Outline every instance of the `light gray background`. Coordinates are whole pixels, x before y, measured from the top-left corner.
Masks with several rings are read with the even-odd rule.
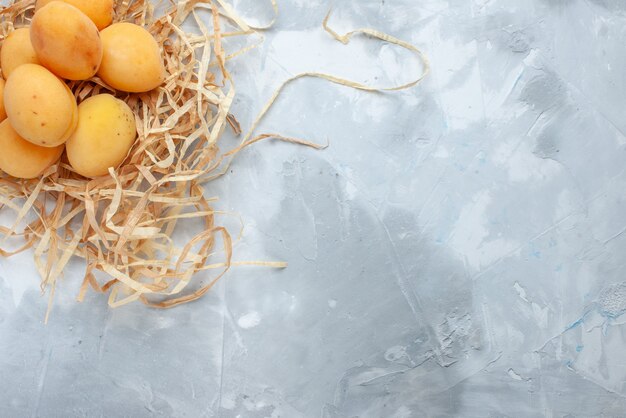
[[[134,305],[110,312],[103,298],[91,294],[84,304],[73,303],[80,266],[76,265],[61,286],[50,325],[42,326],[47,299],[41,298],[30,254],[0,262],[0,415],[8,417],[141,417],[145,416],[202,417],[617,417],[626,415],[625,313],[626,163],[624,103],[626,90],[626,3],[620,0],[337,0],[331,23],[341,31],[363,26],[376,27],[420,46],[432,60],[433,73],[420,87],[394,94],[366,94],[316,81],[301,81],[290,87],[261,128],[332,144],[323,152],[269,141],[242,152],[226,178],[208,187],[207,194],[221,196],[218,208],[242,214],[246,228],[235,258],[289,261],[286,271],[236,268],[202,301],[165,312]],[[362,37],[345,47],[322,32],[320,24],[331,3],[325,0],[283,0],[279,19],[262,48],[232,63],[239,91],[234,110],[246,128],[280,81],[304,70],[322,70],[371,83],[391,84],[409,80],[419,67],[409,53]],[[240,1],[240,10],[268,10],[264,2]]]

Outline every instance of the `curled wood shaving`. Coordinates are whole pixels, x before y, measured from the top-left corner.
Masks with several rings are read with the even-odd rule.
[[[49,314],[57,284],[72,257],[84,258],[86,271],[77,299],[82,302],[89,290],[109,294],[108,303],[113,308],[137,301],[156,308],[168,308],[195,300],[206,294],[231,267],[247,265],[284,268],[286,263],[233,261],[233,239],[227,228],[217,224],[216,212],[210,203],[217,199],[206,197],[203,184],[224,174],[233,157],[244,148],[262,140],[272,138],[316,148],[324,147],[308,141],[271,134],[253,136],[257,127],[287,84],[304,77],[318,77],[337,84],[368,91],[405,89],[419,83],[428,71],[428,62],[418,49],[407,43],[371,29],[360,29],[341,36],[328,27],[329,14],[324,21],[324,29],[340,42],[347,43],[354,34],[364,34],[405,48],[417,54],[423,61],[425,71],[418,79],[398,87],[377,88],[317,72],[300,74],[285,81],[265,105],[238,147],[222,154],[218,147],[219,138],[228,126],[238,135],[242,130],[230,110],[237,91],[225,63],[257,46],[257,42],[229,54],[225,51],[222,41],[225,37],[262,36],[259,32],[272,26],[278,15],[276,1],[270,0],[275,16],[269,24],[255,27],[242,19],[227,1],[169,0],[165,11],[156,16],[155,8],[149,0],[123,0],[117,4],[115,21],[129,21],[146,27],[160,43],[168,76],[163,86],[149,93],[133,94],[117,92],[98,78],[68,84],[79,101],[96,94],[109,92],[126,101],[135,113],[138,139],[121,167],[109,170],[109,175],[89,180],[75,173],[64,157],[36,180],[18,180],[4,174],[0,175],[0,207],[14,213],[13,223],[0,227],[1,247],[20,240],[17,249],[0,249],[0,255],[8,256],[33,248],[35,264],[42,278],[42,291],[49,290]],[[16,27],[27,25],[32,17],[35,0],[14,0],[0,11],[0,41]],[[196,235],[181,243],[176,234],[180,223],[199,220],[204,225]],[[200,33],[187,33],[181,27],[191,21]],[[210,26],[201,19],[199,11],[211,12]]]

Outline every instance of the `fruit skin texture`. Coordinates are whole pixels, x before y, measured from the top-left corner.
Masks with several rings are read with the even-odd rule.
[[[94,23],[76,7],[60,1],[52,1],[35,13],[31,22],[30,33],[33,47],[41,64],[60,77],[71,80],[87,80],[96,74],[100,65],[103,53],[102,44],[98,30]]]
[[[78,121],[78,116],[76,100],[67,86],[58,78],[44,67],[34,64],[24,64],[14,70],[6,83],[4,91],[4,103],[8,118],[16,132],[22,137],[36,145],[47,147],[55,147],[64,143],[74,131]]]
[[[15,30],[3,41],[0,53],[0,63],[4,79],[7,79],[12,71],[20,65],[27,63],[39,64],[39,60],[31,43],[29,28],[20,28]]]
[[[79,120],[78,126],[66,144],[68,160],[75,171],[86,177],[96,177],[108,174],[109,167],[115,168],[123,162],[132,146],[137,136],[134,114],[126,103],[108,94],[101,94],[88,98],[78,106]]]
[[[123,22],[114,24],[105,29],[101,33],[104,52],[102,62],[98,74],[107,84],[118,90],[137,93],[150,91],[162,84],[165,78],[165,70],[160,50],[156,41],[148,31],[135,24]]]
[[[92,20],[98,29],[101,30],[107,27],[112,23],[114,12],[114,0],[60,0],[71,5],[79,9]],[[37,0],[35,11],[37,11],[49,3],[54,0]]]
[[[2,79],[0,79],[0,122],[6,119],[7,117],[6,111],[5,109],[3,96],[4,94],[5,85],[5,81]]]
[[[41,147],[33,144],[20,137],[15,131],[8,120],[4,120],[0,125],[0,150],[0,169],[6,173],[14,177],[26,179],[36,178],[59,159],[64,149],[63,145],[52,148]]]

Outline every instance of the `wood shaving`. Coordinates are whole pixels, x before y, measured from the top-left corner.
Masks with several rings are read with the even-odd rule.
[[[422,59],[424,72],[412,82],[396,87],[384,88],[372,87],[323,73],[309,72],[288,79],[277,89],[236,148],[222,153],[217,145],[225,129],[230,128],[237,136],[242,131],[230,110],[237,91],[227,68],[228,61],[260,45],[258,41],[238,51],[227,53],[222,42],[224,38],[256,36],[262,40],[262,32],[273,25],[279,13],[275,0],[268,1],[274,11],[274,18],[267,25],[255,27],[246,22],[227,1],[169,0],[157,17],[153,3],[147,0],[123,0],[117,4],[115,21],[128,21],[144,26],[155,38],[161,47],[168,76],[163,86],[149,93],[129,94],[115,91],[98,78],[68,84],[79,102],[98,93],[109,92],[126,101],[136,116],[138,138],[123,164],[102,178],[88,179],[75,173],[64,157],[36,180],[19,180],[4,174],[0,175],[0,206],[4,212],[13,212],[11,225],[0,227],[1,247],[18,240],[18,247],[12,250],[0,249],[0,255],[9,256],[33,248],[36,267],[42,279],[41,290],[49,292],[48,320],[56,286],[70,260],[75,257],[85,260],[86,272],[77,299],[82,302],[89,290],[108,294],[108,303],[113,308],[138,301],[155,308],[168,308],[196,300],[206,294],[232,266],[250,265],[284,268],[286,263],[233,261],[233,238],[225,227],[218,225],[212,199],[205,196],[204,184],[225,174],[233,157],[245,147],[262,140],[272,138],[316,148],[324,147],[308,141],[271,134],[253,136],[257,126],[289,83],[304,77],[316,77],[338,84],[366,91],[397,90],[408,88],[420,82],[429,70],[428,60],[414,46],[372,29],[360,29],[341,36],[328,27],[329,14],[322,25],[336,40],[347,44],[353,35],[362,34],[403,47],[415,53]],[[28,25],[34,10],[35,0],[14,0],[0,11],[0,42],[16,28]],[[181,245],[172,238],[182,222],[202,220],[203,229]],[[186,33],[182,25],[191,23],[200,33]],[[199,16],[207,12],[211,13],[210,26]],[[214,272],[210,278],[199,272]]]

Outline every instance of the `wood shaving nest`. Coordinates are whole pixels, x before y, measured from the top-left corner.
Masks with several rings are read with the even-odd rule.
[[[233,263],[233,240],[228,230],[216,222],[216,212],[202,185],[225,174],[232,158],[245,147],[264,139],[273,138],[317,148],[322,147],[307,141],[270,134],[252,136],[256,127],[288,84],[303,77],[313,77],[365,91],[397,90],[412,87],[421,81],[429,70],[428,61],[415,46],[371,29],[360,29],[341,36],[328,27],[328,15],[324,22],[324,29],[337,40],[347,44],[353,35],[362,34],[409,49],[418,55],[424,66],[419,78],[404,85],[387,88],[372,87],[326,74],[313,72],[300,74],[285,81],[266,104],[238,147],[226,153],[219,152],[218,141],[226,128],[241,133],[238,121],[229,113],[235,94],[233,81],[226,67],[227,61],[260,45],[255,43],[229,54],[223,49],[223,38],[257,35],[272,26],[278,14],[275,0],[270,0],[275,19],[264,27],[250,26],[226,1],[168,0],[157,15],[153,2],[145,0],[123,0],[116,7],[115,21],[129,21],[145,27],[156,39],[161,47],[168,76],[162,87],[146,94],[129,94],[115,91],[98,78],[68,84],[79,102],[93,95],[108,92],[126,101],[136,115],[138,138],[123,164],[104,177],[89,180],[75,173],[64,157],[36,180],[20,180],[0,174],[0,203],[3,212],[12,212],[10,225],[0,227],[0,246],[5,247],[19,240],[18,248],[0,251],[0,255],[9,256],[33,248],[35,265],[42,278],[41,291],[49,290],[48,319],[57,283],[71,258],[78,257],[86,262],[86,272],[77,298],[81,302],[89,289],[108,294],[108,303],[113,308],[137,301],[156,308],[169,308],[198,299],[207,293],[232,266],[246,264],[283,268],[285,263],[257,262]],[[34,10],[35,0],[14,0],[0,10],[0,42],[15,28],[28,25]],[[196,219],[202,221],[204,228],[181,246],[172,238],[180,224]],[[211,277],[199,285],[197,275],[201,272],[213,272]],[[199,34],[185,32],[182,25],[191,23],[198,29]],[[206,12],[211,18],[201,19]]]

